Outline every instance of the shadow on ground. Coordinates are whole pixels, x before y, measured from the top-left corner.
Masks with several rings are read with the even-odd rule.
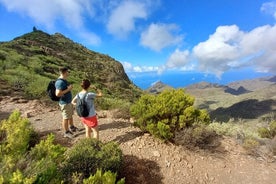
[[[143,135],[143,132],[139,131],[134,131],[136,130],[128,132],[127,132],[123,135],[118,136],[114,139],[112,140],[114,141],[119,143],[119,144],[127,142]]]
[[[162,183],[163,176],[161,175],[160,171],[160,167],[158,166],[156,162],[150,160],[144,159],[139,159],[138,157],[130,155],[124,155],[122,169],[120,169],[119,178],[125,178],[125,184],[132,184],[136,183],[136,184],[140,183],[147,184],[155,184]]]
[[[9,112],[0,112],[0,121],[7,119],[8,119],[11,113]]]
[[[276,106],[276,100],[269,99],[269,100],[260,101],[256,99],[250,99],[235,104],[227,108],[223,108],[221,107],[209,113],[212,120],[227,122],[232,118],[236,119],[240,118],[245,119],[256,119],[261,116],[271,112],[276,112],[276,109],[272,108]]]
[[[48,135],[53,134],[55,137],[54,143],[57,144],[59,144],[66,147],[70,147],[74,144],[73,143],[69,138],[64,138],[62,133],[60,131],[62,130],[58,129],[55,129],[51,130],[41,131],[37,132],[40,140],[44,140],[46,139]]]
[[[132,126],[132,124],[127,122],[115,121],[110,122],[112,123],[104,124],[100,124],[99,126],[99,130],[102,131],[108,129],[119,129],[128,127]]]

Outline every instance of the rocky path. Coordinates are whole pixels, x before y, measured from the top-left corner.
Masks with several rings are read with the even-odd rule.
[[[165,144],[149,135],[150,134],[142,134],[138,128],[133,127],[132,123],[128,121],[115,119],[107,112],[99,112],[100,118],[99,117],[100,140],[104,142],[111,141],[115,141],[119,143],[124,155],[123,172],[120,174],[126,177],[126,183],[130,184],[134,183],[149,184],[196,184],[200,183],[229,184],[276,184],[276,163],[272,161],[262,158],[256,158],[248,155],[234,140],[224,137],[221,141],[221,145],[214,150],[188,150],[181,146],[177,146],[172,144]],[[57,142],[66,146],[70,146],[80,139],[84,138],[84,130],[77,132],[74,139],[63,138],[60,125],[61,116],[59,110],[55,107],[50,108],[43,105],[38,101],[27,101],[18,97],[6,98],[1,97],[0,100],[0,119],[6,118],[15,109],[19,109],[24,116],[28,117],[36,130],[45,136],[50,133],[55,133]],[[77,116],[74,116],[76,126],[83,128]]]

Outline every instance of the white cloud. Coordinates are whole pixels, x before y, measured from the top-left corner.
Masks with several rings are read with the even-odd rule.
[[[120,38],[126,38],[129,32],[133,31],[135,28],[135,20],[138,19],[143,19],[147,18],[148,14],[146,6],[146,4],[142,2],[134,1],[124,1],[116,7],[111,14],[107,24],[107,28],[109,32],[110,33]]]
[[[172,70],[191,71],[195,69],[195,67],[194,63],[191,63],[190,60],[190,54],[188,50],[184,50],[182,51],[178,49],[176,49],[171,55],[166,63],[166,64],[161,65],[157,66],[133,66],[131,63],[127,62],[122,62],[124,68],[127,73],[132,73],[130,72],[139,73],[150,72],[154,72],[160,75],[164,72],[168,70]]]
[[[89,44],[97,45],[101,42],[100,38],[94,33],[87,31],[84,24],[84,14],[91,16],[95,15],[94,14],[92,4],[92,2],[88,0],[28,0],[0,0],[0,1],[9,11],[18,13],[23,16],[27,16],[31,18],[38,24],[40,24],[51,30],[55,28],[57,22],[63,22],[68,28],[78,32],[78,35],[85,40]]]
[[[261,11],[267,13],[267,14],[271,14],[274,18],[275,20],[276,18],[276,2],[265,2],[267,3],[263,3],[261,7]]]
[[[166,63],[166,64],[158,66],[157,74],[161,74],[167,70],[176,70],[187,71],[191,71],[195,69],[195,67],[194,63],[191,62],[191,55],[189,51],[190,50],[184,50],[182,51],[178,49],[176,49],[170,56]]]
[[[199,70],[206,72],[213,73],[220,77],[222,73],[228,70],[233,68],[237,68],[247,66],[252,66],[259,71],[276,72],[276,61],[275,63],[276,55],[276,25],[272,26],[266,25],[267,26],[258,27],[249,32],[240,31],[236,24],[231,26],[222,26],[218,27],[215,33],[211,35],[207,41],[199,43],[198,45],[193,48],[193,53],[197,59],[199,66]]]
[[[158,66],[133,66],[131,63],[127,62],[122,62],[122,64],[124,68],[125,71],[128,72],[135,72],[139,73],[148,72],[156,72],[160,69],[159,68]]]
[[[214,60],[212,61],[230,60],[236,58],[239,52],[238,44],[239,40],[242,34],[237,26],[233,25],[235,26],[221,26],[217,28],[215,33],[209,37],[207,41],[199,43],[198,45],[194,47],[194,52],[199,60]]]
[[[89,0],[78,1],[80,0],[49,0],[45,1],[41,0],[40,1],[34,0],[0,0],[6,6],[9,11],[18,12],[22,14],[22,15],[26,15],[32,18],[37,22],[47,26],[48,27],[53,27],[56,20],[61,19],[65,21],[66,25],[76,28],[83,27],[82,13],[90,7]]]
[[[91,32],[83,31],[81,31],[78,33],[82,39],[85,45],[100,45],[101,43],[101,38],[97,35]]]
[[[178,27],[174,24],[151,24],[148,28],[148,29],[144,31],[141,35],[140,44],[153,50],[158,51],[162,50],[165,47],[178,44],[179,43],[183,40],[183,36],[175,35],[174,32],[178,30]]]
[[[189,62],[189,51],[187,50],[181,51],[178,49],[177,49],[173,52],[175,53],[172,53],[167,62],[166,65],[169,68],[175,68],[179,67],[184,66]]]

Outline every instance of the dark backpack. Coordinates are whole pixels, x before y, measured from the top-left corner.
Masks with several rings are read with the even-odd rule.
[[[49,83],[46,91],[48,95],[51,99],[53,101],[59,101],[60,99],[60,97],[57,97],[55,93],[56,89],[55,84],[56,80],[51,80]],[[61,79],[56,79],[59,80],[63,80]]]
[[[87,94],[86,92],[84,96],[82,99],[79,97],[79,93],[77,96],[76,111],[79,117],[87,117],[89,114],[89,110],[87,104],[85,100]]]

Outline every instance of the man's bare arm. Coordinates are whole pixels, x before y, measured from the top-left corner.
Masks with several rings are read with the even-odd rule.
[[[67,89],[63,90],[56,89],[56,93],[55,91],[56,96],[60,97],[72,90],[73,86],[72,88],[72,85],[69,85]]]

